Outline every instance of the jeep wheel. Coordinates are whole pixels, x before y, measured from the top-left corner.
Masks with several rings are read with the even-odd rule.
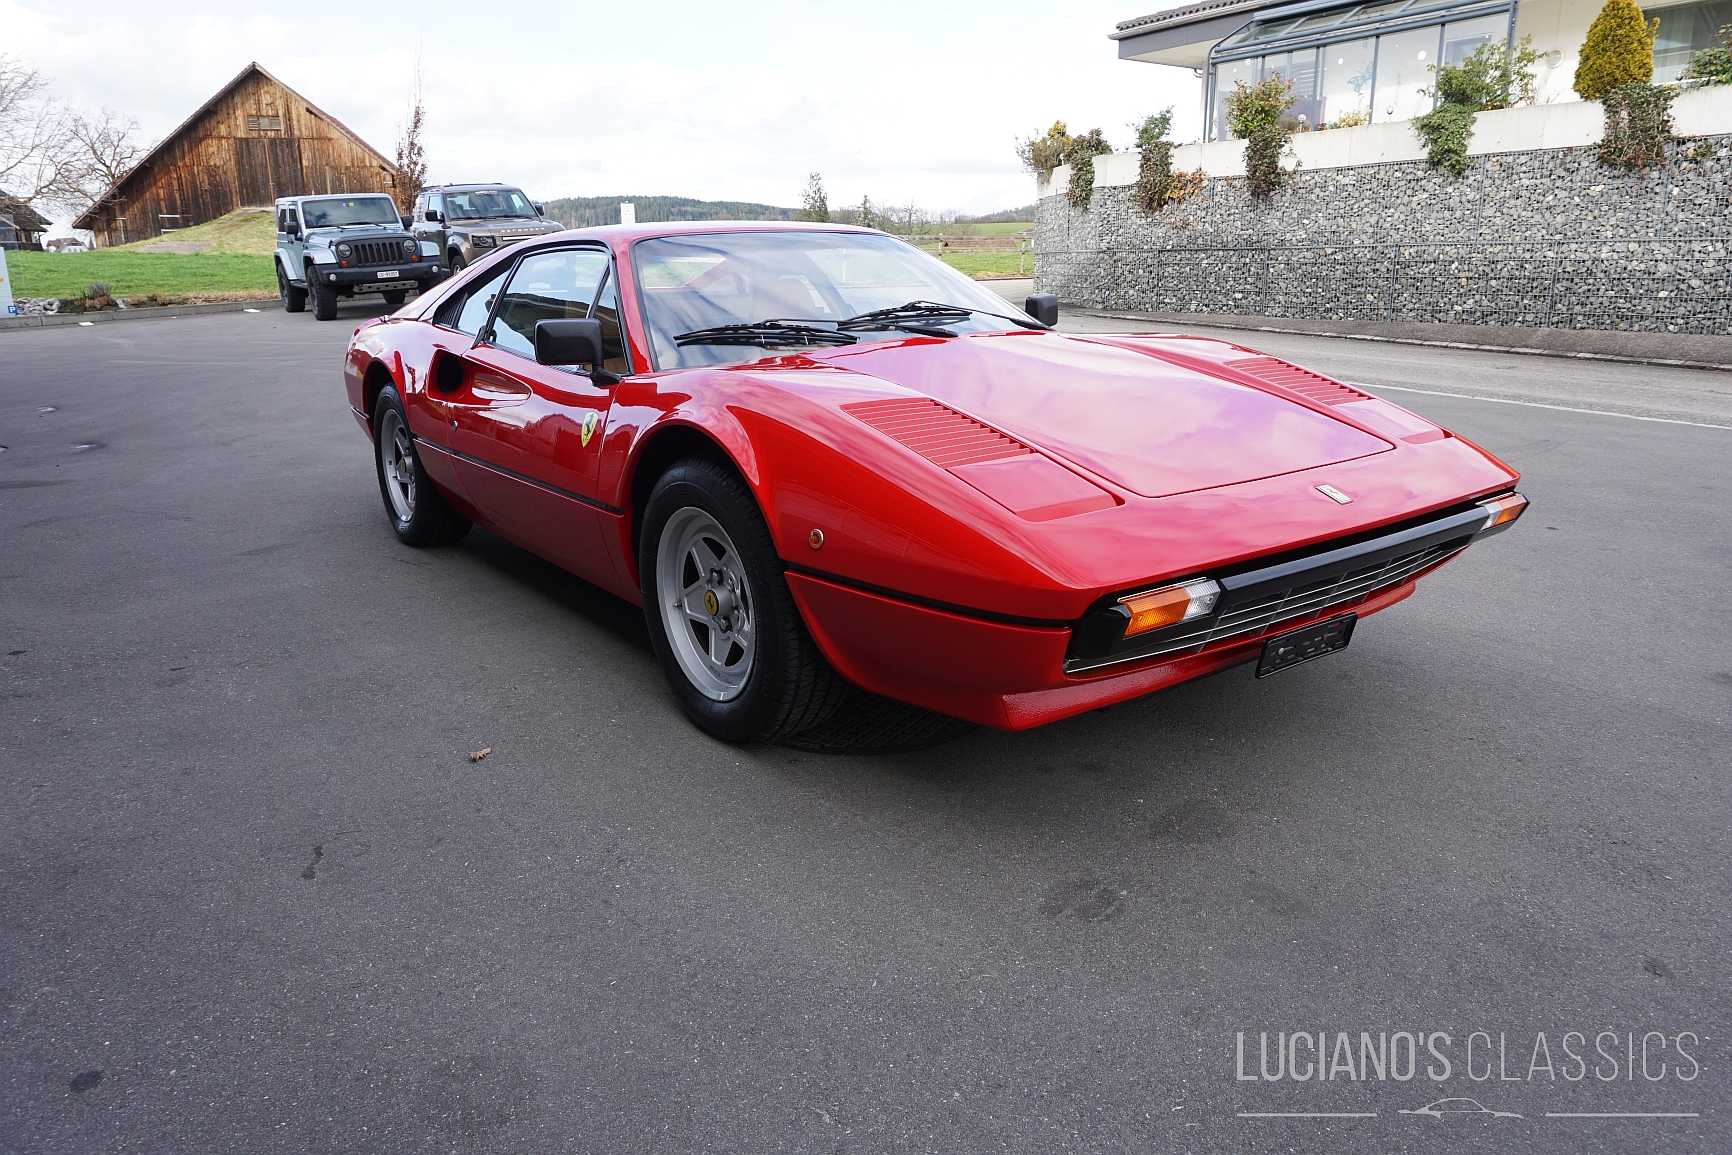
[[[304,311],[308,292],[303,288],[298,288],[291,284],[281,264],[277,262],[276,269],[279,291],[284,310],[289,313],[298,313]]]
[[[392,291],[387,291],[382,293],[383,300],[389,305],[394,306],[400,306],[404,304],[407,297],[407,290],[396,290]]]
[[[313,273],[309,270],[308,283],[315,318],[320,321],[336,320],[337,312],[337,295],[334,287],[317,279]]]

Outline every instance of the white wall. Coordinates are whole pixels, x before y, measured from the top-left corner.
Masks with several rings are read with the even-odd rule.
[[[1565,103],[1541,104],[1478,113],[1468,150],[1469,156],[1596,145],[1603,135],[1604,111],[1600,103],[1575,100]],[[1426,150],[1409,120],[1293,135],[1284,166],[1291,168],[1295,161],[1308,170],[1425,159]],[[1683,137],[1732,134],[1732,85],[1687,89],[1672,104],[1675,134]],[[1243,177],[1243,140],[1227,140],[1179,146],[1174,151],[1174,168],[1185,172],[1201,168],[1207,177]],[[1129,150],[1095,158],[1096,187],[1134,185],[1141,153]],[[1062,192],[1069,180],[1068,165],[1054,171],[1051,183],[1037,186],[1040,197]]]

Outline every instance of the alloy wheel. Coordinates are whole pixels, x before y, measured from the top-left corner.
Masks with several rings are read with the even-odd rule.
[[[398,522],[408,523],[415,513],[416,486],[412,439],[399,413],[393,409],[388,409],[383,418],[378,450],[385,481],[385,488]]]
[[[687,680],[704,696],[718,702],[733,700],[744,691],[753,667],[757,620],[753,594],[736,547],[719,522],[705,510],[689,506],[677,510],[663,528],[657,556],[656,586],[663,623],[673,654]]]

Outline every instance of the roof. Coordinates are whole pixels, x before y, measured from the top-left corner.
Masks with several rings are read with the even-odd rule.
[[[627,243],[646,238],[685,234],[701,235],[728,232],[769,231],[808,231],[860,233],[879,236],[879,231],[835,222],[811,222],[776,220],[705,220],[700,221],[646,222],[589,226],[535,238],[538,244],[557,237],[602,238],[615,242]]]
[[[74,222],[74,228],[90,229],[95,227],[93,218],[100,207],[114,199],[114,195],[145,170],[161,151],[182,135],[218,102],[254,74],[261,76],[289,92],[317,117],[330,125],[374,157],[394,174],[400,173],[399,167],[334,117],[324,111],[254,61],[244,68],[172,131],[167,134],[89,209]]]
[[[46,231],[50,226],[50,221],[43,217],[27,202],[16,197],[0,194],[0,214],[10,218],[16,228],[31,232]]]
[[[1154,31],[1242,13],[1248,14],[1270,6],[1273,0],[1205,0],[1203,2],[1152,14],[1118,23],[1115,32],[1109,35],[1109,39],[1120,40]]]

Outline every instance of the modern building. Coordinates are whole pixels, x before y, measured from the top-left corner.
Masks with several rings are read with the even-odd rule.
[[[1459,63],[1482,44],[1530,38],[1543,59],[1536,73],[1539,103],[1578,101],[1572,85],[1581,47],[1603,0],[1393,0],[1347,3],[1336,0],[1205,0],[1199,3],[1123,21],[1113,34],[1120,58],[1188,68],[1205,81],[1205,140],[1226,138],[1225,99],[1239,80],[1249,84],[1276,73],[1294,82],[1297,100],[1291,112],[1311,125],[1354,123],[1363,115],[1372,123],[1407,120],[1431,110],[1430,91],[1437,62]],[[1648,18],[1660,20],[1655,53],[1655,82],[1676,80],[1696,50],[1707,46],[1719,28],[1732,23],[1732,0],[1658,0],[1643,7]]]
[[[341,123],[253,62],[148,153],[117,185],[73,223],[75,228],[93,232],[99,247],[137,241],[213,220],[242,207],[269,206],[279,197],[320,193],[394,192],[399,172],[396,165]]]

